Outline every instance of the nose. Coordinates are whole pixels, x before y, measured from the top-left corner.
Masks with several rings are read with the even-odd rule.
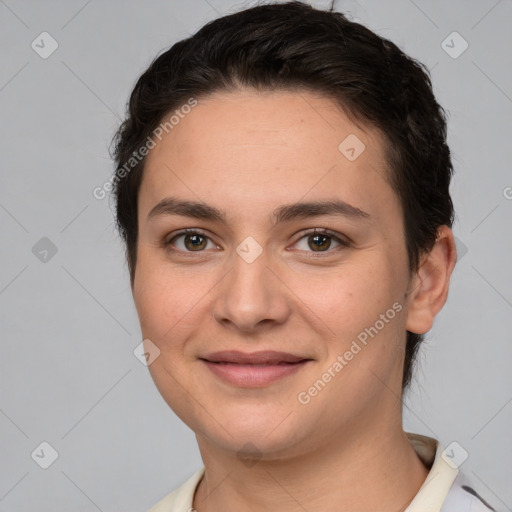
[[[286,322],[291,313],[288,289],[275,270],[271,269],[271,263],[264,252],[252,262],[247,261],[236,253],[233,256],[233,265],[231,269],[217,287],[217,296],[214,303],[213,310],[214,318],[220,323],[227,327],[248,333],[255,333]]]

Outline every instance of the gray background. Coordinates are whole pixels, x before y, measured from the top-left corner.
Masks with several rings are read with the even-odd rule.
[[[112,207],[107,199],[95,200],[91,191],[108,179],[113,171],[107,148],[136,79],[156,54],[218,16],[255,3],[224,0],[162,1],[44,1],[0,0],[0,35],[2,54],[0,77],[1,137],[0,226],[0,306],[2,339],[0,365],[0,511],[145,511],[202,465],[193,433],[174,415],[157,392],[146,368],[132,353],[141,338],[121,245],[114,230]],[[458,216],[454,228],[462,256],[454,272],[449,300],[422,350],[413,387],[405,401],[405,429],[438,438],[445,446],[456,440],[470,455],[460,468],[473,479],[476,489],[498,508],[512,510],[511,376],[512,250],[512,176],[510,172],[512,69],[510,62],[512,6],[510,0],[454,1],[373,1],[338,1],[337,8],[393,41],[431,69],[436,95],[449,114],[449,139],[456,171],[452,189]],[[49,469],[42,469],[30,455],[46,440],[59,454]],[[449,55],[441,43],[456,30],[470,45],[457,59]],[[45,60],[30,45],[45,30],[60,46]],[[462,48],[462,39],[448,40],[452,54]],[[40,253],[49,245],[48,238],[58,252]]]

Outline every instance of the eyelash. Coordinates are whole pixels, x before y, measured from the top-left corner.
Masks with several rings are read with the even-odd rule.
[[[339,243],[339,246],[333,249],[329,249],[326,251],[305,251],[311,253],[310,257],[316,258],[317,257],[322,257],[322,255],[328,255],[332,253],[337,249],[349,247],[350,243],[339,236],[335,233],[327,229],[321,228],[315,228],[311,230],[302,231],[297,239],[294,243],[294,245],[307,236],[322,235],[329,237]],[[188,228],[177,233],[169,240],[164,242],[164,247],[176,253],[191,255],[195,253],[202,253],[206,250],[198,251],[185,251],[172,248],[172,243],[176,241],[179,237],[186,235],[194,235],[196,234],[206,238],[213,242],[206,234],[205,232],[197,228]]]

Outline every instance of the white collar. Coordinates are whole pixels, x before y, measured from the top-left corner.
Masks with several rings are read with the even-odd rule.
[[[404,512],[440,512],[443,504],[453,483],[458,475],[459,471],[454,465],[449,463],[443,455],[443,449],[440,443],[435,439],[422,435],[411,433],[405,433],[419,457],[422,461],[430,470],[425,481],[412,501]]]

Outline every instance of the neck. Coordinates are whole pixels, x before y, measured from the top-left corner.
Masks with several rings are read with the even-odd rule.
[[[221,510],[232,510],[254,512],[273,510],[284,512],[300,510],[322,510],[326,512],[368,512],[377,510],[399,512],[405,510],[416,494],[428,475],[428,471],[416,454],[402,429],[401,423],[384,430],[381,424],[361,435],[360,429],[345,429],[340,435],[331,437],[331,441],[307,453],[277,460],[262,460],[244,464],[234,454],[213,448],[205,439],[198,436],[198,441],[205,466],[205,474],[197,489],[193,505],[196,512],[213,512]]]

